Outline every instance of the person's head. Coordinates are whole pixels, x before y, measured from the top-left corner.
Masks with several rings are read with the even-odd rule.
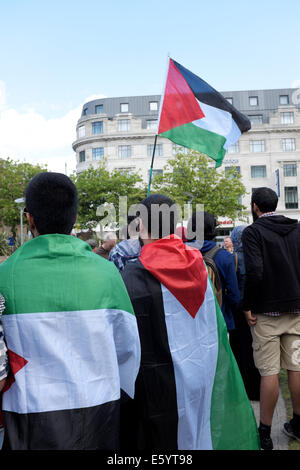
[[[210,213],[206,212],[195,211],[192,216],[188,223],[187,230],[187,235],[188,241],[193,241],[196,239],[201,240],[203,239],[209,241],[213,240],[216,236],[216,232],[217,222],[216,218]]]
[[[137,216],[128,216],[127,219],[128,224],[127,227],[127,239],[133,238],[137,238],[139,234],[139,220]]]
[[[102,246],[105,250],[110,251],[113,249],[116,244],[117,240],[115,233],[111,232],[107,232],[109,233],[105,234],[104,239]]]
[[[228,236],[224,238],[224,244],[226,249],[229,250],[233,248],[233,245],[232,240],[230,236]]]
[[[248,226],[244,225],[242,225],[234,228],[231,233],[231,238],[234,250],[237,251],[242,251],[242,236],[243,230]]]
[[[61,173],[47,172],[42,172],[33,177],[26,187],[25,198],[26,209],[24,209],[29,225],[31,231],[34,236],[56,233],[70,235],[77,217],[78,201],[78,196],[76,187],[69,177]]]
[[[87,242],[85,243],[89,244],[89,245],[92,249],[92,250],[96,249],[98,245],[96,240],[94,239],[89,239],[85,241]]]
[[[278,197],[275,191],[269,188],[265,187],[261,187],[254,190],[252,194],[251,201],[251,208],[254,221],[261,215],[268,212],[272,212],[276,210],[278,202]]]
[[[139,203],[140,211],[139,217],[140,221],[140,237],[143,239],[144,243],[165,237],[167,237],[175,233],[178,217],[178,211],[175,202],[167,196],[160,194],[155,194],[146,198]]]

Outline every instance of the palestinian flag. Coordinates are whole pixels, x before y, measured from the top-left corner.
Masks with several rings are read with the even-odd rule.
[[[139,430],[138,441],[144,434],[144,443],[150,449],[213,450],[260,450],[256,423],[252,407],[248,399],[240,373],[228,341],[226,325],[221,311],[215,297],[200,250],[187,248],[179,237],[174,235],[169,239],[161,239],[146,245],[142,249],[139,261],[125,267],[123,278],[132,301],[137,318],[141,342],[141,367],[136,383],[135,404],[135,425]]]
[[[216,168],[221,165],[228,147],[236,143],[243,132],[248,131],[251,127],[249,119],[233,107],[222,95],[203,80],[170,58],[164,93],[162,97],[158,127],[158,135],[165,137],[177,144],[204,153],[216,161]]]
[[[134,386],[140,363],[140,347],[136,319],[124,283],[114,264],[93,253],[86,243],[72,236],[54,234],[40,236],[22,245],[0,268],[0,289],[6,301],[6,309],[3,315],[3,323],[12,373],[5,388],[2,405],[5,428],[5,440],[8,448],[20,450],[31,449],[119,449],[120,405],[121,389],[128,398],[134,396]]]

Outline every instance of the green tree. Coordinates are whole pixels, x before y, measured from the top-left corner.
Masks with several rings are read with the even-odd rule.
[[[127,202],[128,208],[133,204],[140,202],[146,195],[146,187],[142,183],[142,178],[136,173],[125,173],[115,170],[109,172],[105,167],[105,161],[99,167],[95,168],[91,167],[79,174],[73,174],[72,178],[77,188],[78,192],[79,201],[78,218],[77,222],[80,228],[89,229],[94,229],[101,220],[105,217],[97,215],[97,208],[104,204],[113,204],[115,208],[117,223],[119,212],[119,196],[127,196]]]
[[[39,165],[33,165],[29,163],[14,161],[9,158],[5,159],[0,159],[0,219],[2,223],[2,227],[5,225],[11,228],[14,235],[16,234],[16,226],[19,225],[20,217],[20,212],[15,200],[24,196],[26,186],[33,176],[43,171],[47,171],[46,167],[42,167]]]
[[[242,184],[240,175],[234,167],[227,172],[217,170],[211,166],[211,160],[206,156],[195,151],[190,151],[186,154],[178,152],[175,157],[169,160],[162,175],[156,175],[153,180],[152,187],[153,192],[160,192],[169,196],[178,204],[182,206],[192,199],[192,207],[195,208],[196,204],[204,204],[204,210],[211,213],[216,217],[220,216],[229,217],[232,219],[243,218],[245,207],[239,202],[241,197],[246,191],[245,186]]]

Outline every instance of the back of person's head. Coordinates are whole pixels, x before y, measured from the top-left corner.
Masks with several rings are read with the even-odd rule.
[[[178,213],[175,202],[167,196],[160,194],[155,194],[146,198],[138,204],[141,206],[140,217],[144,226],[147,230],[152,239],[159,239],[175,233],[176,225],[177,227]]]
[[[276,193],[276,192],[269,188],[265,187],[261,187],[255,189],[252,194],[251,201],[251,205],[253,208],[254,202],[258,208],[262,213],[271,212],[275,211],[277,207],[278,201],[278,197]]]
[[[97,248],[98,244],[96,240],[94,239],[90,239],[86,240],[86,243],[90,245],[89,246],[93,249]]]
[[[26,203],[26,211],[33,217],[35,226],[40,235],[51,234],[56,233],[69,235],[76,220],[78,205],[78,196],[76,187],[69,177],[61,173],[47,172],[42,172],[33,177],[26,187],[25,197]]]
[[[216,231],[217,223],[216,219],[211,213],[205,212],[195,211],[192,216],[188,223],[187,230],[187,235],[188,241],[193,241],[196,239],[203,239],[208,241],[213,240],[216,236]]]

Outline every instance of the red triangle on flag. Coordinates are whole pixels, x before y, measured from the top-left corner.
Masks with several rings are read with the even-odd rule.
[[[168,72],[162,107],[159,125],[158,134],[160,134],[174,128],[202,118],[205,116],[198,102],[188,84],[171,59],[170,59]]]
[[[9,349],[8,350],[8,355],[10,367],[10,372],[6,380],[5,386],[4,387],[3,392],[6,392],[11,386],[15,381],[15,374],[25,366],[28,362],[28,361],[21,356]]]
[[[186,249],[185,245],[180,238],[175,235],[170,235],[170,237],[159,239],[149,244],[143,246],[139,259],[143,266],[170,291],[193,318],[195,318],[204,300],[207,287],[207,271],[200,251],[194,248]]]

